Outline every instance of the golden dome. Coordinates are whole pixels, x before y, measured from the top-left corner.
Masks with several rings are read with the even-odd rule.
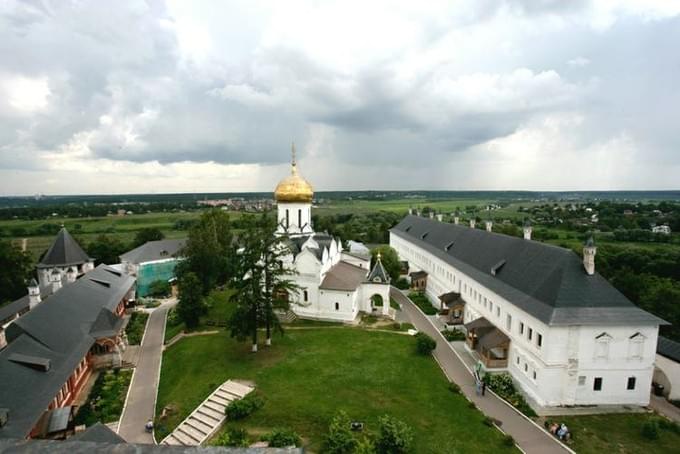
[[[274,193],[276,202],[293,203],[311,203],[313,198],[313,189],[310,183],[308,182],[298,174],[295,159],[295,148],[293,143],[292,152],[291,175],[285,178],[279,182]]]

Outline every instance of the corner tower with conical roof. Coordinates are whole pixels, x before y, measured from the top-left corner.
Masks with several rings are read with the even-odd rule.
[[[313,189],[310,183],[298,174],[295,152],[295,146],[293,143],[292,148],[291,174],[279,182],[275,190],[274,194],[278,209],[278,223],[277,234],[281,235],[286,234],[290,236],[312,235],[314,233],[311,221],[311,207],[313,196]]]
[[[37,265],[37,271],[40,287],[51,285],[52,281],[50,278],[51,272],[57,271],[62,278],[71,269],[75,270],[78,276],[88,272],[94,268],[94,262],[81,247],[78,243],[69,233],[63,225],[50,247]]]

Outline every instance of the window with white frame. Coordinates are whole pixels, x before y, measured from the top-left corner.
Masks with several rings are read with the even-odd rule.
[[[520,321],[519,326],[519,334],[522,335],[523,335],[524,331],[524,323]]]
[[[501,310],[499,306],[496,306],[496,313],[497,317],[500,317],[501,315]]]
[[[506,329],[509,331],[511,331],[512,322],[512,318],[511,314],[507,314],[506,317]]]
[[[612,337],[605,332],[603,332],[595,338],[595,357],[601,359],[607,359],[609,356],[609,347]]]
[[[643,356],[644,348],[645,336],[638,332],[635,333],[635,334],[629,337],[628,356],[633,359],[641,359]]]

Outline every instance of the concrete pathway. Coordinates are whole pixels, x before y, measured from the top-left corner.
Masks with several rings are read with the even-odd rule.
[[[499,421],[502,430],[512,436],[523,451],[529,454],[537,453],[546,454],[556,453],[563,454],[570,451],[562,445],[553,437],[499,398],[488,391],[484,397],[476,395],[474,377],[457,355],[451,346],[418,308],[405,295],[395,288],[391,288],[391,295],[402,307],[402,311],[406,313],[418,330],[427,334],[437,341],[437,346],[433,354],[449,379],[458,384],[467,398],[476,404],[479,409],[486,415]]]
[[[153,436],[145,431],[145,423],[154,417],[156,399],[163,347],[165,323],[168,310],[175,304],[167,303],[153,310],[150,314],[140,348],[138,361],[135,370],[119,425],[119,435],[129,443],[154,444]]]
[[[650,402],[649,407],[660,414],[680,424],[680,408],[677,407],[669,402],[663,397],[657,396],[652,394],[650,397]]]

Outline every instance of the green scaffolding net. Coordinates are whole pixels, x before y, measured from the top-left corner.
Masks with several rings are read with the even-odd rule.
[[[140,265],[137,275],[137,295],[140,297],[144,297],[148,295],[150,291],[150,287],[152,283],[159,280],[167,282],[175,277],[174,271],[177,264],[177,260],[168,260],[163,262],[149,263]]]

